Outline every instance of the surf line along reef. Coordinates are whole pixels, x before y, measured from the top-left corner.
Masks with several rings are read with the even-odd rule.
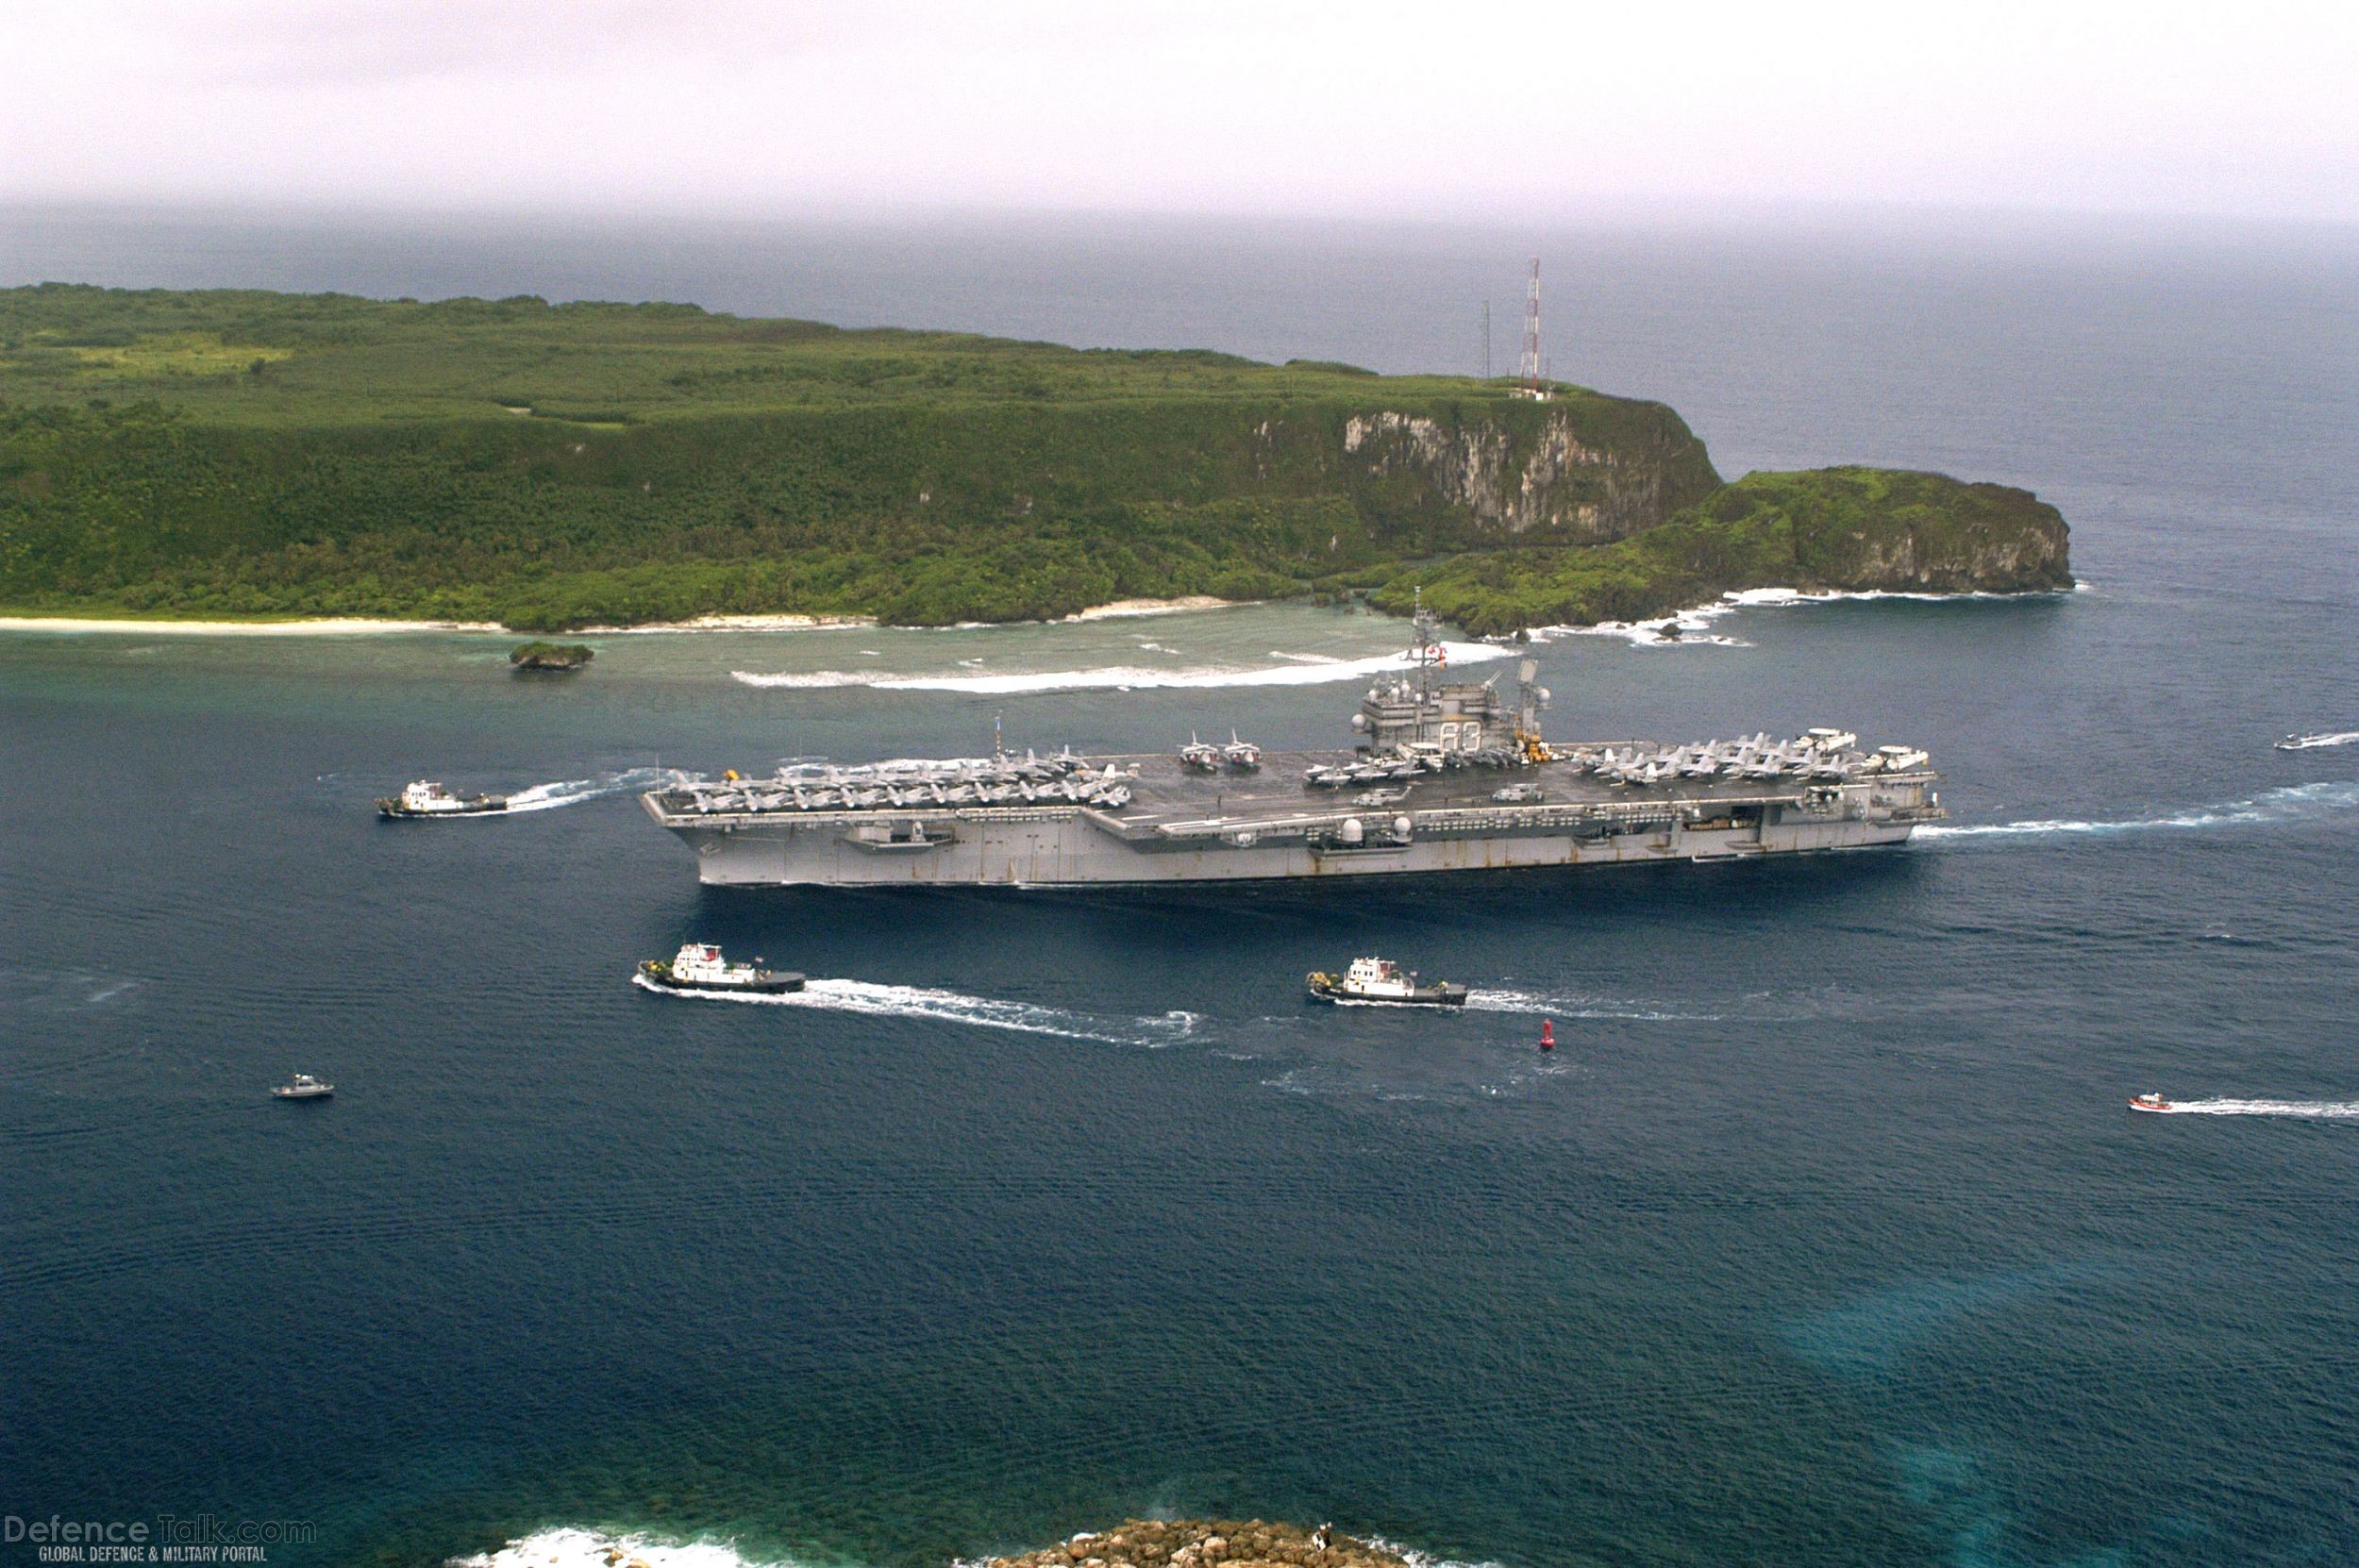
[[[734,615],[857,616],[910,625],[1052,619],[1129,598],[1362,598],[1402,611],[1420,584],[1428,606],[1477,633],[1661,615],[1744,589],[2017,592],[2070,587],[2065,521],[2026,491],[1926,474],[1849,467],[1721,480],[1702,443],[1670,408],[1572,386],[1376,373],[1323,360],[1267,364],[1206,351],[1124,351],[721,315],[685,305],[548,304],[536,297],[425,303],[243,291],[135,292],[51,284],[0,291],[0,613],[192,619],[380,617],[500,625],[535,633]]]

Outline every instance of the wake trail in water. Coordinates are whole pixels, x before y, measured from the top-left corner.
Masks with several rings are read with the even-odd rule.
[[[1199,1020],[1195,1013],[1177,1010],[1156,1017],[1102,1017],[1015,1001],[974,996],[944,990],[883,984],[839,978],[811,978],[799,993],[747,994],[672,991],[634,975],[633,982],[655,994],[702,1001],[826,1009],[880,1016],[920,1019],[1120,1044],[1157,1046],[1176,1044],[1191,1037]]]
[[[625,792],[639,792],[666,786],[697,781],[702,776],[677,770],[648,767],[604,775],[594,778],[560,781],[538,785],[509,794],[505,812],[478,813],[486,817],[561,809]],[[463,816],[456,816],[447,820],[469,820]]]
[[[2359,782],[2331,781],[2270,790],[2250,798],[2151,818],[2105,821],[2068,819],[2041,819],[2008,823],[1921,826],[1913,837],[1921,841],[2068,836],[2113,836],[2167,830],[2183,830],[2314,820],[2359,807]]]
[[[1092,690],[1300,686],[1354,680],[1415,667],[1406,653],[1350,659],[1272,652],[1280,664],[1171,670],[1127,666],[1028,673],[902,676],[873,672],[823,671],[770,674],[732,670],[732,679],[756,688],[818,689],[857,686],[886,690],[1004,694]],[[1509,658],[1514,650],[1483,644],[1445,643],[1445,657],[1449,663],[1476,663]]]
[[[1535,994],[1514,990],[1470,990],[1464,1006],[1471,1010],[1551,1016],[1577,1019],[1608,1019],[1648,1021],[1718,1021],[1724,1014],[1669,1010],[1644,1002],[1559,994]]]
[[[2291,751],[2337,747],[2359,742],[2359,729],[2294,736],[2277,743],[2277,749]]]
[[[2162,1114],[2181,1114],[2277,1117],[2301,1119],[2359,1120],[2359,1102],[2309,1102],[2217,1098],[2214,1099],[2173,1102]]]

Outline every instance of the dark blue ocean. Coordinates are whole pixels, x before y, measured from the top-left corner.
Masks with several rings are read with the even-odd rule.
[[[931,1568],[1155,1510],[1329,1520],[1456,1560],[1538,1564],[2338,1565],[2359,1549],[2359,236],[1918,219],[1621,225],[1541,235],[1037,220],[857,228],[356,223],[23,210],[0,215],[0,279],[689,299],[721,309],[1478,371],[1484,298],[1507,365],[1525,256],[1545,256],[1554,373],[1680,408],[1728,472],[1861,459],[2028,485],[2066,513],[2083,592],[2013,602],[1859,601],[1739,610],[1683,646],[1566,635],[1541,645],[1554,734],[1691,738],[1831,723],[1932,750],[1954,819],[1905,851],[1818,860],[1431,884],[1058,894],[707,891],[629,795],[652,772],[985,748],[996,714],[1013,743],[1146,750],[1234,726],[1270,745],[1332,744],[1358,685],[1266,676],[1388,652],[1398,623],[1293,606],[995,630],[611,635],[573,680],[513,679],[501,638],[0,634],[0,1513],[309,1523],[270,1564],[433,1564],[530,1538],[507,1562],[714,1543],[748,1562]],[[628,974],[694,934],[830,982],[795,1006],[653,998]],[[1475,984],[1485,1005],[1448,1019],[1304,1007],[1300,975],[1368,951]],[[537,812],[408,828],[376,822],[367,800],[416,776],[536,793]],[[273,1105],[263,1091],[296,1067],[337,1081],[332,1103]],[[2125,1099],[2151,1088],[2210,1113],[2133,1116]]]

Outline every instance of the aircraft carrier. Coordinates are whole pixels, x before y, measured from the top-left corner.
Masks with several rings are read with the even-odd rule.
[[[1898,844],[1944,813],[1927,753],[1907,745],[1863,747],[1853,734],[1832,729],[1675,745],[1628,742],[1549,744],[1539,731],[1548,695],[1525,659],[1512,706],[1497,684],[1444,681],[1436,626],[1421,613],[1404,673],[1371,689],[1350,721],[1355,744],[1334,752],[1262,755],[1251,743],[1194,741],[1171,756],[1014,756],[783,768],[773,776],[669,785],[641,797],[649,815],[694,849],[701,882],[718,885],[998,885],[1038,887],[1433,874],[1672,860],[1712,861]]]

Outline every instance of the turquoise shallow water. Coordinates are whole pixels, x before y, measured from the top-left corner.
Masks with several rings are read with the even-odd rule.
[[[1233,726],[1273,746],[1330,742],[1358,686],[1239,681],[1389,651],[1398,624],[1289,606],[1022,629],[609,637],[578,679],[513,679],[500,640],[0,636],[0,1327],[8,1347],[0,1505],[13,1511],[315,1520],[320,1539],[272,1562],[431,1562],[555,1526],[729,1541],[749,1560],[931,1565],[1158,1509],[1327,1518],[1457,1559],[1539,1563],[2309,1563],[2349,1560],[2354,1526],[2358,1015],[2359,746],[2272,751],[2280,733],[2353,730],[2353,482],[2329,456],[2353,412],[2351,275],[2208,250],[2133,271],[2034,256],[1737,255],[1665,244],[1667,276],[1722,281],[1649,306],[1657,392],[1722,347],[1693,409],[1722,454],[1915,459],[2033,484],[2066,507],[2091,592],[2022,603],[1853,603],[1747,610],[1714,624],[1728,644],[1657,649],[1576,636],[1542,647],[1556,732],[1698,736],[1833,721],[1935,751],[1952,830],[1884,857],[1434,885],[1067,895],[707,892],[627,796],[645,771],[985,747],[995,714],[1018,744],[1144,748]],[[626,984],[631,964],[696,933],[831,980],[817,999],[779,1008],[651,998]],[[1476,983],[1485,1004],[1451,1019],[1306,1009],[1298,976],[1364,950]],[[563,783],[568,805],[493,822],[388,827],[365,800],[421,774],[503,790]],[[297,1065],[338,1080],[332,1105],[276,1107],[260,1091]],[[1233,256],[1213,248],[1177,296],[1213,323]],[[1339,312],[1293,351],[1379,360]],[[2221,1114],[2133,1118],[2123,1100],[2152,1087]],[[1719,339],[1732,309],[1774,297],[1775,331]],[[1187,683],[1062,691],[1110,668]],[[1414,235],[1385,253],[1402,276],[1438,265]],[[1782,343],[1824,345],[1788,377]]]

